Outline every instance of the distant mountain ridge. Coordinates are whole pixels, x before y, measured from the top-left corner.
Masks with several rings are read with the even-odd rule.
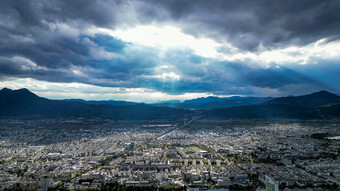
[[[186,109],[193,109],[197,110],[204,109],[208,109],[228,107],[241,106],[252,105],[266,102],[274,98],[268,97],[243,97],[239,96],[225,97],[218,97],[210,96],[208,97],[203,97],[189,100],[185,100],[182,104],[179,100],[175,100],[163,101],[158,103],[150,104],[146,104],[152,106],[168,107]],[[80,99],[64,99],[64,101],[73,102],[77,102],[89,104],[102,105],[104,104],[118,106],[131,105],[144,104],[146,103],[130,102],[126,101],[106,100],[102,100],[98,101],[94,100],[90,100],[88,101]]]
[[[82,103],[59,100],[51,100],[44,98],[38,96],[26,89],[12,90],[5,88],[0,91],[0,118],[76,118],[80,117],[109,119],[120,120],[140,120],[163,119],[168,119],[172,117],[181,117],[186,114],[190,114],[190,111],[181,109],[161,107],[150,106],[143,104],[120,106],[115,106],[106,104],[100,105]]]
[[[274,104],[291,105],[303,107],[318,107],[331,104],[339,104],[340,102],[340,96],[331,93],[323,90],[322,91],[316,92],[308,95],[298,96],[293,96],[277,98],[271,100],[265,103],[266,104]]]
[[[222,97],[208,96],[210,97],[205,97],[188,100],[186,100],[182,103],[165,103],[153,104],[155,105],[171,107],[189,109],[207,109],[220,108],[229,107],[242,106],[258,104],[263,103],[272,99],[274,98],[270,97],[243,97],[239,96],[225,97],[220,98]]]
[[[219,101],[223,101],[227,99],[226,98],[222,98],[214,96],[207,96],[209,97],[204,97],[188,100],[186,100],[182,103],[185,104],[201,104],[213,102]]]
[[[103,104],[118,106],[134,105],[139,104],[143,104],[145,103],[132,102],[124,101],[108,100],[99,100],[101,101],[93,100],[88,100],[88,101],[81,99],[64,99],[63,101],[73,102],[77,102],[89,104],[100,105],[105,105]]]
[[[326,91],[321,91],[314,93],[310,94],[301,96],[293,96],[277,98],[268,101],[260,104],[254,105],[237,107],[225,108],[218,108],[210,110],[204,113],[204,117],[212,119],[319,119],[340,118],[340,96],[330,93]]]
[[[0,91],[0,118],[77,118],[81,117],[88,118],[95,118],[119,120],[141,120],[168,119],[192,116],[195,113],[189,110],[167,107],[161,107],[152,105],[130,102],[116,103],[112,101],[115,104],[132,104],[130,105],[111,105],[109,101],[93,101],[95,102],[80,100],[52,100],[40,97],[26,89],[12,90],[5,88]],[[201,118],[206,119],[325,119],[340,118],[340,96],[325,91],[321,91],[307,95],[276,98],[258,98],[254,97],[255,100],[262,99],[261,103],[244,106],[237,106],[211,109],[199,111]],[[198,99],[201,103],[186,105],[198,107],[207,104],[211,107],[215,103],[219,105],[224,102],[230,105],[238,103],[234,101],[243,100],[242,104],[253,102],[254,100],[246,102],[244,100],[251,100],[251,97],[237,97],[223,98],[211,97],[207,100],[220,100],[209,102],[203,99]],[[163,103],[170,104],[178,105],[178,103]]]

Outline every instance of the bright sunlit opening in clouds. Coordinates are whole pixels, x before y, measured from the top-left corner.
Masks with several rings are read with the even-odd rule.
[[[154,77],[162,79],[163,81],[172,80],[176,80],[176,81],[180,80],[180,75],[177,74],[173,72],[169,72],[171,73],[163,73],[159,75],[157,75]]]
[[[173,47],[178,47],[189,48],[193,50],[198,55],[205,57],[214,57],[218,56],[218,52],[216,50],[220,45],[211,39],[203,38],[195,38],[194,36],[188,35],[182,32],[181,29],[173,26],[158,27],[158,26],[141,25],[136,27],[132,28],[112,30],[108,29],[101,28],[91,29],[90,31],[93,33],[100,33],[107,34],[120,39],[127,42],[136,43],[151,47],[158,47],[162,48]]]

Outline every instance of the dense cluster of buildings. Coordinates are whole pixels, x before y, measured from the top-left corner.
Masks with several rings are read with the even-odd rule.
[[[322,126],[302,125],[297,123],[238,126],[224,126],[222,122],[198,121],[199,129],[193,123],[189,126],[156,122],[134,123],[130,122],[92,121],[80,120],[76,121],[1,121],[0,132],[0,190],[31,190],[64,189],[76,190],[99,189],[107,185],[117,184],[124,187],[137,188],[143,187],[153,190],[175,188],[179,190],[286,190],[299,190],[319,188],[337,189],[340,183],[340,145],[338,139],[324,139],[312,138],[312,134],[335,133],[339,131],[339,126],[328,123]]]

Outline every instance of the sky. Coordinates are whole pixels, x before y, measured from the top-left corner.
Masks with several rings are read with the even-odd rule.
[[[77,98],[88,100],[123,100],[150,103],[171,100],[182,100],[211,96],[225,97],[234,95],[247,96],[272,97],[308,94],[323,89],[340,95],[340,1],[288,0],[261,0],[257,1],[247,0],[242,1],[232,0],[170,0],[71,0],[38,0],[34,1],[20,0],[2,0],[0,8],[0,88],[6,87],[13,89],[26,88],[43,97],[54,99]]]

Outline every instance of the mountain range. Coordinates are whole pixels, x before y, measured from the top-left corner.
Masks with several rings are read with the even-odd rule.
[[[326,91],[319,91],[321,92],[312,93],[312,94],[294,97],[295,96],[284,97],[273,99],[268,101],[266,104],[275,104],[288,105],[292,105],[302,107],[317,107],[326,106],[330,104],[340,104],[340,96],[330,93]]]
[[[263,103],[274,98],[271,97],[245,97],[235,96],[223,98],[211,96],[205,97],[188,100],[181,102],[178,100],[173,100],[156,103],[150,104],[149,105],[153,106],[168,107],[186,109],[192,109],[196,110],[203,109],[208,109],[228,107],[241,106],[252,105],[256,104]],[[122,101],[109,100],[101,101],[96,101],[92,100],[88,101],[80,99],[65,99],[64,101],[78,102],[99,105],[103,104],[114,105],[118,106],[119,105],[128,105],[145,104],[141,103]]]
[[[90,118],[96,118],[120,120],[140,120],[163,119],[174,119],[196,114],[197,112],[183,108],[180,104],[185,105],[190,108],[200,108],[200,112],[201,118],[212,119],[327,119],[340,117],[340,96],[324,91],[313,93],[308,95],[283,97],[277,98],[240,97],[236,96],[227,98],[211,97],[189,100],[179,103],[175,101],[157,104],[149,104],[110,100],[108,101],[87,101],[78,99],[64,100],[52,100],[40,97],[26,89],[12,90],[4,88],[0,91],[0,118],[77,118],[81,117]],[[171,104],[176,106],[164,107]]]
[[[209,97],[198,98],[189,100],[186,100],[182,103],[161,103],[155,104],[153,105],[161,106],[178,108],[189,109],[193,109],[197,110],[200,109],[204,110],[216,108],[232,107],[239,106],[243,106],[252,105],[256,104],[263,103],[272,99],[274,98],[270,97],[243,97],[239,96],[225,97],[220,98],[220,97],[209,96]]]
[[[191,111],[173,108],[151,106],[144,104],[126,105],[122,106],[122,105],[117,106],[106,104],[90,104],[78,102],[59,100],[52,100],[40,97],[26,89],[12,90],[5,88],[0,91],[0,117],[3,118],[56,118],[76,118],[80,117],[89,118],[96,118],[120,120],[140,120],[161,119],[175,117],[181,117],[186,114],[190,114]]]
[[[216,108],[205,112],[204,117],[212,119],[325,119],[336,118],[340,117],[340,96],[331,93],[326,91],[321,91],[310,94],[301,96],[294,96],[284,97],[272,99],[266,102],[260,104],[245,106],[226,108]]]

